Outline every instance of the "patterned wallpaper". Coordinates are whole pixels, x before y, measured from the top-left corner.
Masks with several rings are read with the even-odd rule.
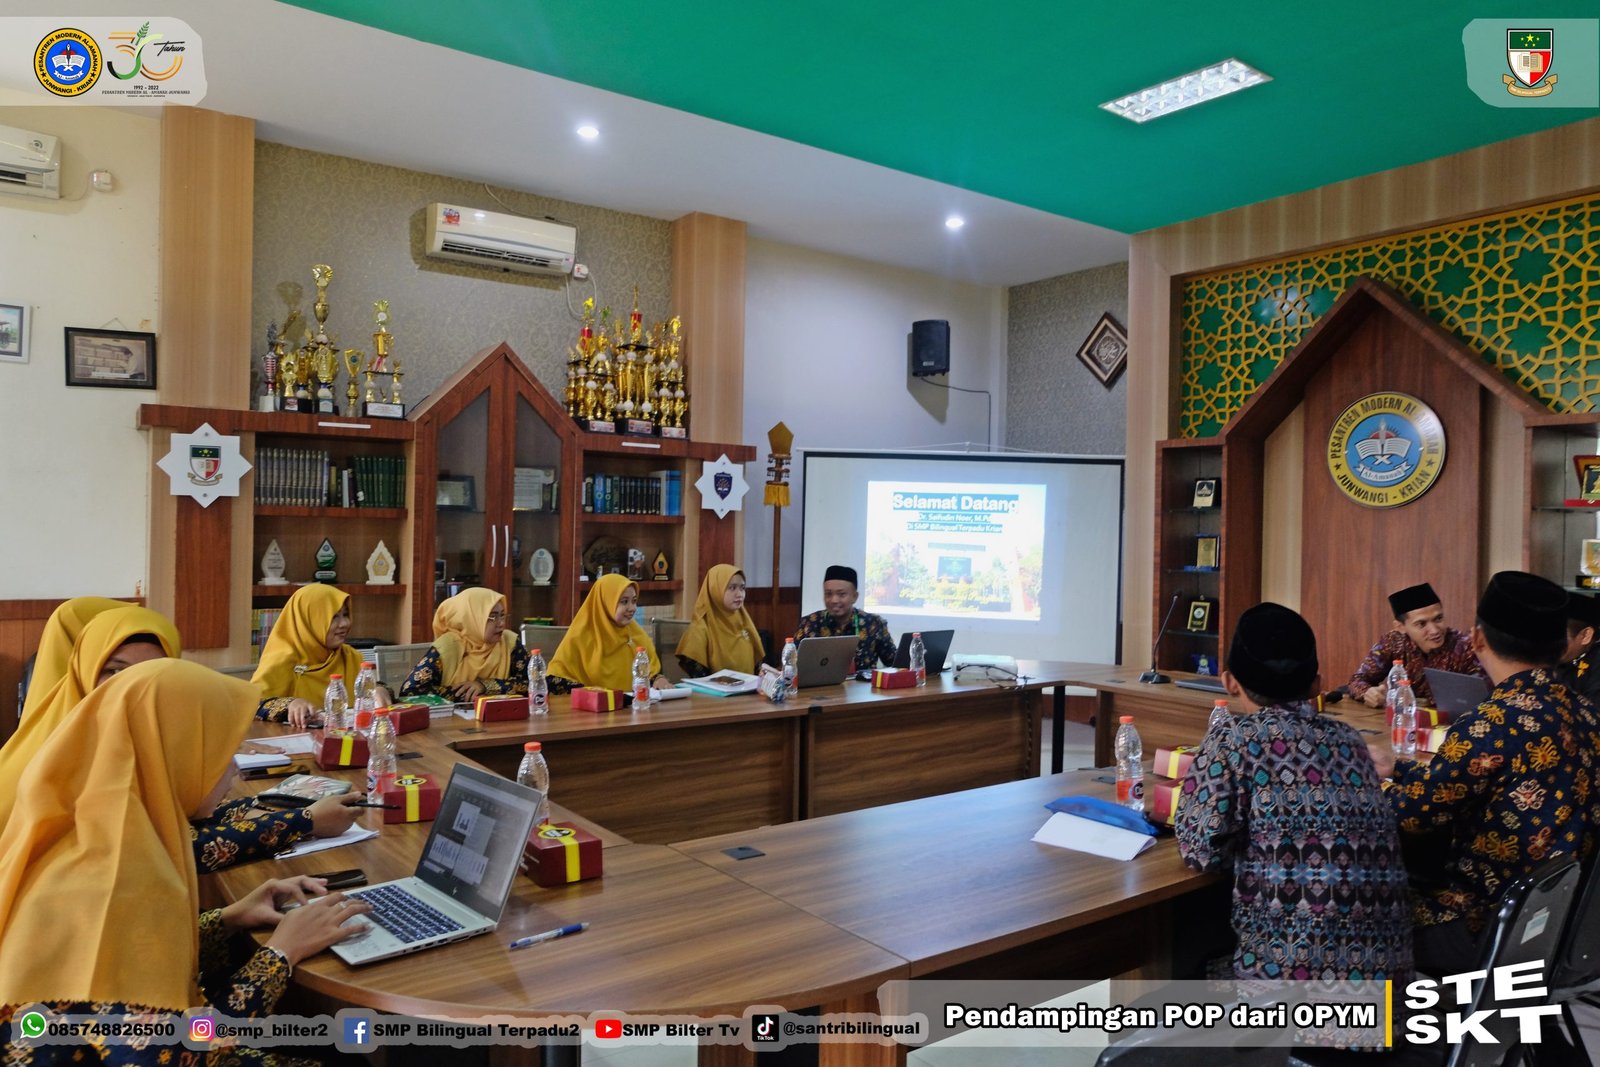
[[[1014,287],[1009,290],[1006,444],[1011,447],[1048,452],[1121,455],[1125,450],[1126,374],[1119,376],[1108,390],[1075,355],[1102,313],[1109,312],[1126,328],[1128,317],[1128,264],[1119,263]]]
[[[417,403],[477,351],[505,340],[558,397],[565,380],[564,353],[577,336],[582,300],[596,291],[590,281],[497,272],[423,256],[424,210],[433,201],[539,218],[547,215],[577,228],[577,260],[589,266],[602,303],[624,317],[631,308],[635,284],[646,323],[667,318],[670,287],[670,223],[653,218],[556,200],[505,188],[486,189],[483,184],[260,142],[256,143],[251,357],[258,372],[269,322],[284,323],[290,305],[314,326],[312,264],[327,263],[333,267],[327,328],[339,346],[371,350],[372,302],[389,299],[395,356],[404,364],[404,396],[408,405]],[[694,323],[684,324],[692,359]],[[337,392],[343,407],[343,371]]]
[[[1214,436],[1357,276],[1372,275],[1394,286],[1523,389],[1557,412],[1595,411],[1600,376],[1600,198],[1589,196],[1189,278],[1183,284],[1180,437]]]

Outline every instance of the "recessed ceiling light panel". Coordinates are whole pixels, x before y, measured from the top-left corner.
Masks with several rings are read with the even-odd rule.
[[[952,231],[960,230],[965,224],[965,220],[961,217],[957,215],[950,215],[945,221],[946,228]]]
[[[599,129],[591,124],[585,124],[577,127],[576,132],[579,137],[588,140],[593,140],[599,137]]]
[[[1103,109],[1139,124],[1170,113],[1272,80],[1269,76],[1233,58],[1099,105]]]

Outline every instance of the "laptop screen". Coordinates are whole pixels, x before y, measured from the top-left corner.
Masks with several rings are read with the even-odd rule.
[[[930,674],[942,671],[955,633],[954,629],[922,631],[925,654],[925,668]],[[902,632],[894,663],[896,668],[910,668],[910,645],[912,632]]]
[[[458,764],[454,769],[415,872],[418,878],[473,910],[495,919],[500,915],[542,799],[540,793],[515,782],[464,764]]]

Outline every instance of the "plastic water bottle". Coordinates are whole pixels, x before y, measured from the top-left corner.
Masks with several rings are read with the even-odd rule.
[[[348,697],[342,674],[331,674],[325,691],[322,718],[324,729],[332,731],[346,727],[348,716]]]
[[[396,739],[388,708],[380,708],[375,711],[368,742],[369,756],[367,771],[367,791],[369,803],[382,803],[382,793],[393,784],[397,777],[396,750]]]
[[[920,632],[914,632],[910,641],[908,655],[910,669],[916,672],[917,677],[916,686],[921,687],[926,685],[926,656],[925,647]]]
[[[528,709],[530,715],[541,715],[549,713],[547,666],[540,649],[536,648],[531,650],[528,664]]]
[[[795,640],[791,637],[786,639],[786,643],[781,655],[782,675],[785,697],[793,694],[797,688],[797,674],[798,652]]]
[[[1208,720],[1207,733],[1220,728],[1226,729],[1230,723],[1231,717],[1227,700],[1218,698],[1214,703]]]
[[[1403,676],[1398,683],[1394,705],[1394,719],[1391,729],[1392,745],[1397,756],[1408,758],[1414,758],[1417,752],[1416,733],[1416,703],[1409,679]]]
[[[1143,788],[1142,755],[1142,741],[1134,725],[1134,716],[1120,716],[1120,725],[1115,738],[1116,772],[1116,801],[1132,810],[1142,814],[1145,808]]]
[[[652,704],[650,696],[651,671],[649,653],[643,645],[637,647],[632,666],[633,712],[648,711]]]
[[[1385,704],[1386,712],[1386,727],[1392,730],[1394,726],[1395,699],[1400,681],[1408,676],[1401,659],[1395,659],[1386,679]]]
[[[547,763],[542,753],[542,746],[540,742],[532,741],[524,744],[524,755],[519,766],[516,779],[518,783],[540,791],[543,796],[535,821],[535,827],[548,823],[550,816],[549,797],[550,777]]]
[[[352,704],[354,715],[358,717],[362,710],[373,711],[377,708],[376,691],[376,664],[366,660],[356,678]]]

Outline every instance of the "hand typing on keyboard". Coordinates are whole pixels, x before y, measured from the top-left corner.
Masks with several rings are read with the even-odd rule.
[[[409,944],[463,929],[460,924],[397,886],[381,886],[348,895],[366,903],[371,909],[369,916],[372,922],[402,942]]]

